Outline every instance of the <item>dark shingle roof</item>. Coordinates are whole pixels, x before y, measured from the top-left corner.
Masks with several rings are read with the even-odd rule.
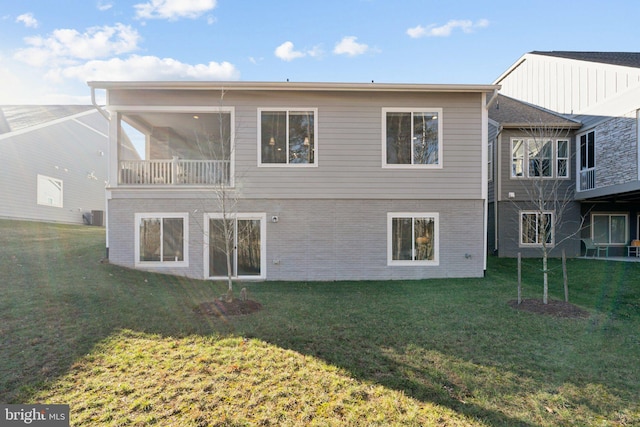
[[[640,68],[640,52],[591,52],[569,51],[532,51],[531,54],[548,56],[585,61],[630,67]]]
[[[95,107],[88,105],[15,105],[13,106],[0,106],[0,134],[11,132],[38,125],[87,111]]]
[[[500,94],[489,108],[489,118],[501,124],[506,127],[529,127],[538,125],[543,126],[555,126],[567,128],[579,128],[581,125],[579,121],[574,120],[555,112],[511,98]]]

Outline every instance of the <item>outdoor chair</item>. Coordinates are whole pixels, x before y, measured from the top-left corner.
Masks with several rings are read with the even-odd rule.
[[[594,251],[593,252],[593,257],[600,257],[600,251],[604,252],[606,258],[608,255],[609,246],[604,246],[596,245],[593,240],[594,239],[588,238],[584,238],[580,240],[585,244],[585,257],[587,257],[590,250]]]

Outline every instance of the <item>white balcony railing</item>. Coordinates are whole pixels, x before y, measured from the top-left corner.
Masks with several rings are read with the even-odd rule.
[[[580,169],[579,176],[579,191],[591,190],[595,188],[595,168],[590,168],[581,170]]]
[[[174,158],[170,160],[127,160],[119,162],[119,184],[124,185],[230,185],[230,160],[187,160]]]

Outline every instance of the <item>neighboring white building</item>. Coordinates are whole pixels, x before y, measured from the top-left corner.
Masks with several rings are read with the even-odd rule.
[[[6,218],[82,224],[92,219],[98,225],[105,208],[105,193],[108,145],[108,120],[92,106],[0,106],[0,157],[2,164],[0,171],[0,218]]]

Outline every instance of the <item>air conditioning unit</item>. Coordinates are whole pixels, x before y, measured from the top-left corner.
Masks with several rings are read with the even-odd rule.
[[[104,211],[102,210],[92,210],[91,213],[91,225],[98,226],[104,226]]]

